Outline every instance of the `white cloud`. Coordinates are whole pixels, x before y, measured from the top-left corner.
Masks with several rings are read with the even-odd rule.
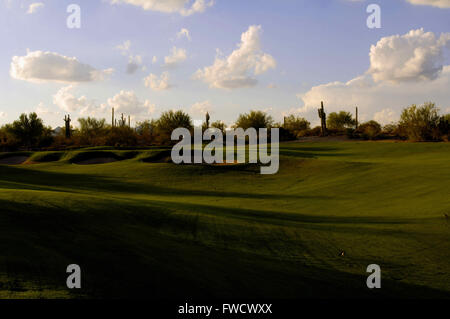
[[[101,80],[106,76],[112,73],[114,69],[98,70],[86,64],[80,63],[75,57],[68,57],[52,52],[35,51],[33,52],[28,52],[26,56],[14,56],[11,63],[10,72],[11,77],[21,80],[32,82],[64,82],[68,83],[85,82]]]
[[[387,108],[375,113],[373,119],[379,123],[383,125],[384,125],[397,122],[399,119],[399,114],[395,111],[389,108]]]
[[[440,37],[436,37],[433,32],[426,32],[422,29],[412,30],[408,33],[404,35],[396,35],[382,38],[376,45],[372,45],[370,51],[370,60],[371,66],[368,72],[373,75],[374,81],[391,81],[396,82],[409,81],[428,80],[437,78],[443,67],[444,59],[443,54],[444,50],[450,43],[450,33],[443,33]]]
[[[134,56],[130,56],[129,59],[127,66],[126,72],[129,74],[134,74],[139,68],[142,64],[142,57],[138,55]]]
[[[392,83],[388,81],[375,82],[370,75],[366,74],[346,82],[333,82],[313,87],[308,92],[298,95],[305,105],[298,110],[310,114],[312,119],[317,119],[317,109],[320,105],[321,100],[325,102],[326,113],[344,110],[349,111],[353,113],[356,106],[358,106],[361,114],[361,119],[371,119],[377,114],[379,120],[383,119],[383,116],[393,116],[392,112],[400,114],[402,109],[412,104],[419,104],[429,101],[433,101],[440,107],[444,109],[450,106],[450,92],[448,89],[450,86],[450,66],[445,66],[438,79],[419,82],[410,82]],[[381,112],[385,109],[390,109],[390,111]]]
[[[5,118],[7,115],[7,113],[3,112],[2,110],[0,113],[0,118]]]
[[[161,91],[166,90],[171,88],[171,86],[169,83],[169,73],[167,72],[163,72],[160,77],[154,74],[150,74],[148,77],[144,78],[144,82],[146,87],[150,88],[155,91]]]
[[[427,5],[436,7],[441,8],[450,8],[450,0],[407,0],[409,3],[417,5]]]
[[[270,55],[261,51],[260,37],[261,31],[261,26],[257,26],[253,25],[248,28],[248,30],[241,35],[241,41],[238,45],[238,48],[231,53],[228,57],[222,57],[218,54],[213,65],[199,70],[195,74],[193,78],[200,79],[209,84],[209,87],[230,89],[253,86],[257,84],[256,76],[276,67],[276,60]]]
[[[185,37],[190,41],[192,40],[190,34],[189,30],[185,28],[182,28],[177,34],[177,38],[179,38],[179,39],[183,37]]]
[[[137,98],[136,94],[132,91],[126,91],[122,90],[117,94],[113,97],[108,99],[107,104],[110,108],[114,108],[117,114],[122,113],[131,115],[135,117],[141,115],[145,115],[153,113],[155,110],[155,105],[151,104],[149,100],[141,101]]]
[[[438,38],[431,32],[426,33],[421,29],[411,31],[405,35],[382,38],[377,45],[371,47],[371,66],[368,72],[347,82],[333,82],[312,87],[309,91],[298,95],[303,102],[303,106],[298,111],[305,112],[315,118],[321,101],[325,101],[326,113],[343,110],[354,112],[354,107],[359,106],[361,120],[374,118],[384,124],[397,120],[402,109],[412,104],[419,104],[429,101],[434,101],[443,110],[450,106],[450,65],[443,65],[441,59],[444,47],[449,44],[450,33],[443,34]]]
[[[151,11],[155,11],[167,13],[178,13],[184,16],[188,16],[196,13],[200,13],[205,11],[207,7],[212,7],[215,1],[197,0],[193,1],[189,0],[110,0],[110,4],[118,4],[122,3],[136,6],[140,7],[145,10]]]
[[[123,90],[111,98],[108,99],[106,103],[100,104],[93,100],[88,100],[85,96],[77,97],[73,93],[75,86],[71,85],[61,88],[53,97],[53,103],[66,112],[77,113],[84,116],[97,116],[102,117],[109,113],[114,106],[116,114],[123,113],[127,115],[131,115],[132,118],[136,118],[153,113],[155,110],[155,105],[148,100],[142,101],[139,100],[133,91],[127,91]],[[47,112],[47,109],[40,105],[41,109],[41,112]]]
[[[117,45],[116,48],[117,49],[121,51],[122,55],[127,55],[129,53],[131,46],[131,41],[129,40],[125,40],[124,43]]]
[[[44,7],[44,3],[40,2],[35,2],[37,3],[33,3],[29,5],[28,9],[27,14],[31,14],[35,13],[38,9]]]
[[[175,66],[179,64],[187,59],[187,54],[185,49],[179,48],[178,48],[174,46],[171,50],[171,54],[170,55],[165,57],[164,59],[165,63],[165,66],[171,67]]]
[[[63,87],[53,96],[53,103],[63,110],[67,112],[76,112],[82,114],[90,113],[98,108],[97,104],[93,100],[88,100],[85,96],[77,97],[73,94],[74,86],[70,84],[69,86]]]
[[[198,102],[192,105],[189,112],[194,116],[202,116],[206,115],[207,112],[211,114],[212,109],[212,105],[210,101],[205,101],[201,102]]]

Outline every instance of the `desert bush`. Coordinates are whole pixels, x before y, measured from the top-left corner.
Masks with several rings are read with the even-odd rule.
[[[0,128],[0,151],[4,152],[7,151],[12,151],[17,150],[20,146],[20,142],[11,132],[10,124],[6,124]]]
[[[446,114],[446,115],[440,117],[438,127],[438,131],[439,137],[446,141],[449,141],[450,133],[450,114]]]
[[[428,102],[419,107],[413,105],[403,110],[399,125],[400,133],[413,141],[426,141],[439,139],[439,119],[438,110],[433,102]]]
[[[119,126],[117,127],[113,127],[110,131],[105,137],[104,143],[102,145],[112,146],[117,147],[137,146],[138,136],[135,131],[131,128],[127,126]]]
[[[82,145],[98,146],[105,145],[108,133],[110,132],[111,128],[110,126],[106,124],[106,120],[88,117],[86,118],[79,118],[78,120],[80,127],[75,131],[73,135],[75,142],[75,144]]]
[[[298,136],[304,136],[304,132],[310,129],[310,122],[308,121],[302,117],[293,115],[292,115],[285,117],[284,121],[283,128],[290,132],[293,136],[297,137]]]
[[[357,123],[356,122],[353,118],[351,113],[343,111],[342,111],[338,113],[334,112],[330,113],[327,118],[327,128],[330,130],[344,130],[345,128],[349,128],[355,125]]]
[[[251,111],[248,113],[240,114],[234,126],[236,128],[241,128],[245,130],[249,128],[256,128],[254,129],[263,128],[271,128],[274,123],[273,118],[264,112],[260,111]]]
[[[216,121],[211,124],[211,128],[215,128],[220,130],[223,134],[225,134],[227,126],[224,122],[220,121]]]
[[[371,120],[360,125],[356,131],[355,132],[355,133],[360,135],[362,138],[367,139],[373,140],[378,138],[380,137],[382,132],[382,128],[380,124],[377,122],[373,120]]]
[[[19,145],[29,149],[40,146],[40,144],[46,144],[51,143],[51,129],[44,126],[42,119],[39,118],[36,113],[31,113],[29,114],[21,114],[18,120],[14,121],[12,124],[4,126],[8,134],[14,138],[12,139],[17,141]]]
[[[145,120],[147,121],[138,122],[136,126],[136,131],[138,143],[140,145],[150,145],[154,144],[157,125],[157,121],[155,120]]]

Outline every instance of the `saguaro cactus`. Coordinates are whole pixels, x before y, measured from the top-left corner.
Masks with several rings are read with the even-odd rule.
[[[115,111],[113,107],[112,109],[112,127],[114,128],[115,127],[115,123],[114,112]]]
[[[327,135],[326,120],[326,114],[324,110],[324,105],[322,100],[321,104],[321,108],[319,109],[318,110],[319,117],[321,120],[321,136],[325,136]]]
[[[66,138],[70,138],[71,136],[71,132],[70,121],[71,123],[70,115],[66,115],[64,119],[65,123],[65,134]]]
[[[209,122],[210,120],[210,116],[208,112],[206,114],[206,128],[208,129],[210,126]]]

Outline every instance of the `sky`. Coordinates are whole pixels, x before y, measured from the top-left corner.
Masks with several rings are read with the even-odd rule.
[[[48,126],[63,126],[65,113],[75,119],[88,116],[110,119],[112,106],[120,114],[131,115],[132,122],[155,118],[169,109],[187,111],[198,124],[209,111],[212,121],[219,120],[231,125],[240,114],[253,110],[265,111],[278,121],[290,114],[306,117],[313,125],[318,123],[317,109],[323,100],[327,113],[343,110],[353,112],[358,105],[362,121],[374,119],[384,124],[397,121],[403,107],[433,100],[444,114],[450,112],[450,0],[205,0],[0,0],[0,124],[11,122],[24,112],[37,112]],[[374,2],[380,9],[380,28],[369,28],[367,7]],[[80,28],[69,28],[67,20],[74,23],[73,16],[77,11],[68,11],[70,4],[77,4],[80,11]]]

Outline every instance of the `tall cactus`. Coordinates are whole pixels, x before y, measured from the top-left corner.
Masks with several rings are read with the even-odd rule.
[[[71,120],[70,115],[66,115],[64,119],[65,123],[65,136],[66,138],[70,138],[71,136],[71,128],[70,124]]]
[[[319,109],[318,110],[319,117],[321,120],[321,136],[325,136],[327,135],[326,118],[326,114],[324,110],[324,105],[322,100],[321,104],[321,108]]]

